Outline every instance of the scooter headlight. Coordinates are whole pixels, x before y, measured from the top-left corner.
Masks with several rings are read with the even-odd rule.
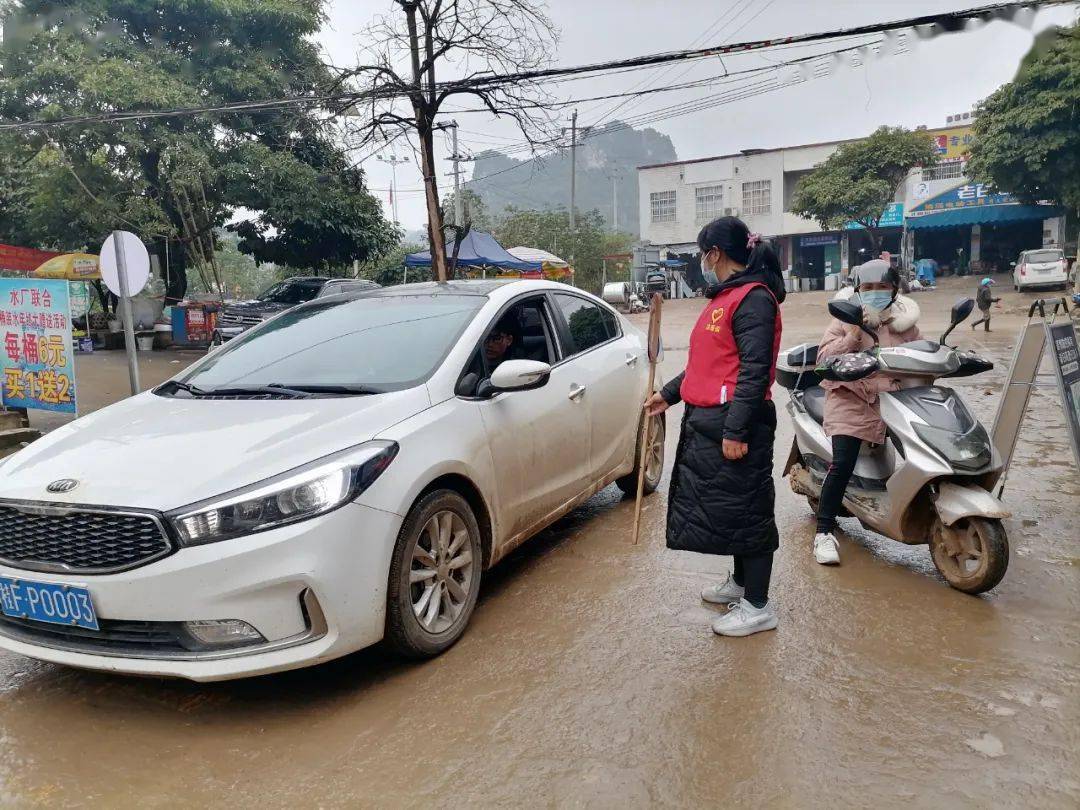
[[[991,463],[992,458],[991,444],[988,435],[982,425],[977,423],[968,431],[964,433],[952,431],[921,423],[916,422],[912,425],[917,435],[932,448],[947,460],[953,467],[968,471],[978,471]]]
[[[372,484],[396,456],[399,445],[386,441],[372,441],[360,446],[242,489],[172,512],[168,516],[185,546],[200,545],[267,530],[311,518],[331,511],[353,500]]]

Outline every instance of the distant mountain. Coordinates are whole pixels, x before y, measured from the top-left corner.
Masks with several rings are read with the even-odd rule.
[[[618,121],[612,121],[583,137],[577,152],[577,207],[579,211],[598,209],[608,223],[618,225],[618,230],[639,235],[637,166],[678,160],[677,154],[669,137],[651,129],[636,130]],[[486,151],[476,156],[472,178],[465,186],[479,195],[490,212],[496,215],[508,206],[524,209],[569,208],[571,151],[567,148],[553,155],[537,160],[519,160],[496,151]],[[617,193],[617,213],[613,208]]]

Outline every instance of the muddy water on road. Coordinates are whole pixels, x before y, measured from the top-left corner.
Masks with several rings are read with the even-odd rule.
[[[906,547],[848,526],[841,568],[819,568],[808,555],[813,526],[807,505],[778,481],[778,520],[783,537],[772,592],[782,620],[777,631],[745,639],[719,639],[708,630],[714,612],[699,602],[699,589],[730,568],[730,559],[669,552],[663,546],[664,493],[647,500],[641,546],[628,545],[633,508],[611,488],[488,573],[472,626],[460,644],[436,661],[405,665],[374,649],[310,671],[211,686],[80,673],[0,653],[0,804],[16,806],[419,806],[655,806],[1076,807],[1080,799],[1080,590],[1078,582],[1080,476],[1069,466],[1063,421],[1049,392],[1035,395],[1036,430],[1027,432],[1005,498],[1017,516],[1006,523],[1015,554],[1004,582],[988,597],[971,598],[943,586],[924,547]],[[667,375],[685,363],[686,336],[700,302],[672,304],[666,314]],[[824,326],[806,294],[785,307],[786,344],[817,339]],[[963,390],[981,417],[991,418],[1001,370],[966,382]],[[1008,360],[1015,327],[995,317],[995,333],[965,342]],[[936,325],[952,297],[921,301]],[[781,415],[777,465],[792,439]],[[675,411],[668,439],[669,469],[677,436]]]

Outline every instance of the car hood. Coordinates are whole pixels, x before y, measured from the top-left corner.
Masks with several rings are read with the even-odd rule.
[[[223,307],[223,313],[240,315],[268,317],[290,308],[294,305],[258,300],[231,303]]]
[[[280,400],[217,400],[162,397],[148,392],[116,404],[57,429],[10,457],[0,467],[0,498],[165,510],[181,507],[256,482],[374,438],[383,430],[431,406],[426,386],[403,391],[369,396]],[[47,493],[48,484],[62,478],[76,479],[78,486],[67,494]]]

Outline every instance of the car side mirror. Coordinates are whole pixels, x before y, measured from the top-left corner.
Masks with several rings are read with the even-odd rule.
[[[551,368],[549,364],[537,361],[527,360],[508,360],[501,363],[491,375],[490,383],[494,391],[518,391],[539,388],[546,384],[550,376]]]

